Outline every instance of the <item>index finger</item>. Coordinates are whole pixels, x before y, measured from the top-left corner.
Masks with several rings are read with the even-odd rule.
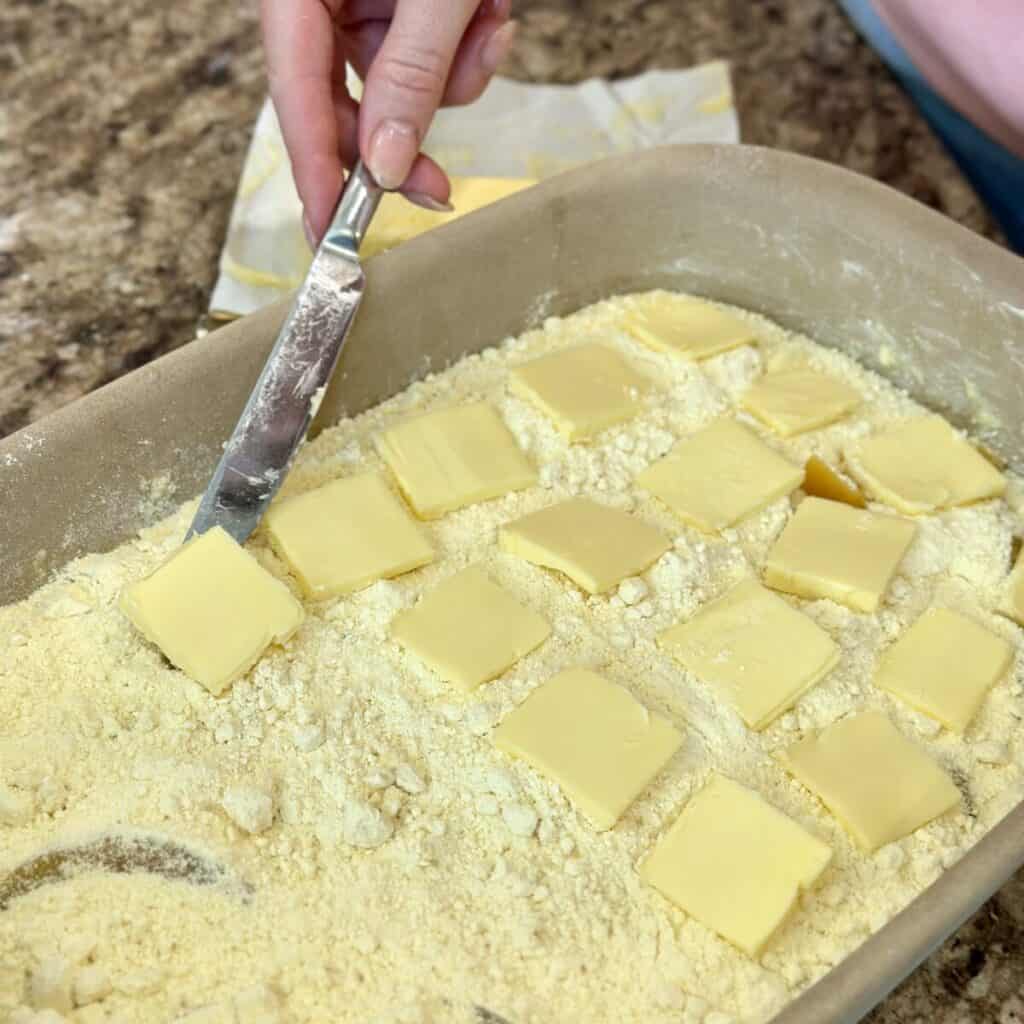
[[[345,88],[335,80],[335,39],[332,9],[341,0],[262,0],[262,21],[270,91],[290,158],[297,189],[314,232],[318,233],[330,218],[342,187],[344,175],[341,153],[346,140],[342,139],[339,114],[350,116],[352,136],[355,131],[355,104],[349,101],[350,111],[339,111],[336,101],[338,90]]]
[[[393,189],[400,187],[408,175],[443,96],[455,55],[479,4],[479,0],[397,0],[392,21],[366,77],[359,121],[360,149],[370,171],[383,187]]]

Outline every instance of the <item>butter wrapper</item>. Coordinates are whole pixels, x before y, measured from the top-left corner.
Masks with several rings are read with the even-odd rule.
[[[453,178],[454,215],[426,214],[397,196],[387,197],[368,238],[370,255],[536,181],[576,166],[619,153],[684,142],[736,143],[740,138],[727,63],[718,61],[681,71],[652,71],[624,80],[590,79],[573,86],[524,84],[498,77],[476,104],[439,111],[424,148]],[[267,99],[258,118],[237,193],[210,307],[212,317],[226,319],[247,314],[289,293],[301,283],[311,258],[301,227],[301,209],[275,112]],[[361,84],[350,71],[349,88],[355,97],[361,93]]]

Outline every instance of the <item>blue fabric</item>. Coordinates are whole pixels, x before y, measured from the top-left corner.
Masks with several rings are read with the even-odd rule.
[[[1016,251],[1024,254],[1024,161],[987,135],[943,100],[929,85],[872,7],[870,0],[838,0],[860,32],[879,54],[900,81],[932,128],[941,139]]]

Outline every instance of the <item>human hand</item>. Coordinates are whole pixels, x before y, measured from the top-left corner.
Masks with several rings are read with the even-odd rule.
[[[448,209],[450,186],[444,171],[419,150],[438,106],[470,103],[481,94],[511,45],[516,27],[509,19],[511,0],[262,0],[262,22],[270,88],[304,212],[304,225],[311,244],[315,246],[327,228],[344,181],[344,172],[361,154],[371,174],[384,189],[401,191],[412,201],[431,209]],[[346,63],[351,65],[364,81],[362,103],[357,105],[345,88]]]

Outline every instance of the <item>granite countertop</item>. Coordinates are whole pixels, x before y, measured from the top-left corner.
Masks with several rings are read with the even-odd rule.
[[[0,11],[0,256],[0,437],[194,337],[206,308],[249,133],[265,91],[254,3],[228,0],[7,0]],[[731,60],[743,140],[817,156],[878,178],[995,239],[999,236],[984,210],[910,103],[830,0],[520,0],[515,7],[523,26],[506,73],[525,80],[571,82],[590,75],[625,76],[653,67],[682,67],[717,57]],[[874,1024],[1024,1022],[1024,874],[1019,874],[869,1018]]]

